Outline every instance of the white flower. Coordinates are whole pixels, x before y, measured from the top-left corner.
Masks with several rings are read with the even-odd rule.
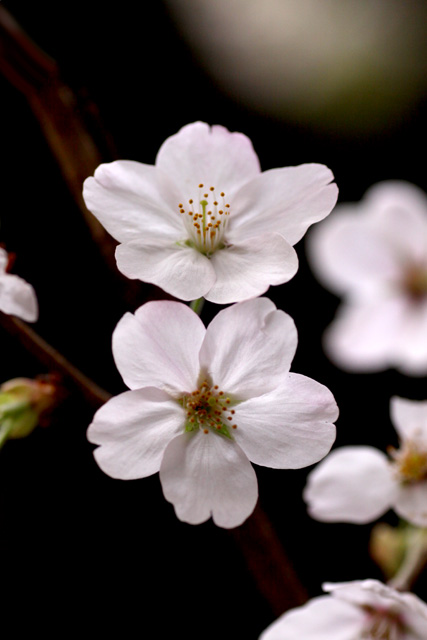
[[[285,613],[261,634],[260,640],[294,640],[299,638],[303,640],[424,640],[427,636],[427,605],[412,593],[401,593],[373,579],[343,583],[324,583],[323,589],[331,594],[312,599],[305,605]]]
[[[427,528],[427,401],[416,401],[393,397],[390,404],[391,418],[399,436],[400,446],[398,450],[390,449],[390,458],[377,449],[366,446],[352,446],[339,448],[335,450],[309,474],[304,494],[304,498],[308,504],[310,515],[319,520],[333,522],[350,522],[362,524],[375,520],[390,508],[394,509],[398,515],[415,525]]]
[[[333,396],[325,386],[301,375],[288,372],[297,344],[296,330],[292,319],[265,297],[237,304],[220,311],[206,329],[198,316],[187,306],[179,302],[157,301],[146,303],[133,314],[127,313],[118,324],[113,335],[113,351],[117,367],[130,390],[108,401],[96,414],[88,432],[88,439],[99,446],[93,454],[102,471],[115,478],[130,479],[146,477],[159,471],[164,495],[174,506],[179,519],[194,524],[201,523],[212,515],[216,524],[227,528],[239,525],[250,515],[257,501],[257,479],[250,462],[274,468],[301,468],[318,461],[328,452],[335,438],[334,422],[338,412]]]
[[[38,317],[38,307],[36,295],[32,286],[20,277],[6,272],[9,260],[8,254],[4,249],[0,248],[0,311],[9,315],[13,315],[30,322],[35,322]]]
[[[407,374],[416,375],[427,373],[427,196],[414,185],[402,182],[384,182],[376,185],[369,190],[361,203],[340,205],[331,217],[310,235],[307,250],[313,269],[325,285],[344,299],[336,318],[325,334],[325,349],[333,361],[343,368],[355,371],[372,371],[394,366]]]
[[[299,241],[309,226],[329,214],[336,202],[337,190],[331,171],[323,165],[311,164],[271,170],[261,174],[258,159],[248,138],[241,133],[231,133],[223,127],[197,122],[186,126],[165,141],[158,152],[155,166],[129,161],[118,161],[98,167],[94,176],[85,181],[83,194],[87,206],[119,243],[116,253],[118,267],[126,276],[155,284],[180,299],[190,300],[202,297],[216,303],[228,303],[256,297],[266,291],[270,285],[282,284],[292,278],[298,267],[297,255],[291,245]]]

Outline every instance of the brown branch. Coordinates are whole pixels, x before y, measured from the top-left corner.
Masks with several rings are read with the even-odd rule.
[[[59,372],[70,385],[79,391],[91,406],[97,408],[104,404],[111,396],[109,393],[97,385],[73,365],[61,354],[50,345],[25,323],[17,318],[0,313],[0,325],[11,335],[17,338],[21,344],[52,372]]]
[[[110,267],[116,271],[114,256],[115,242],[91,213],[87,210],[82,197],[82,186],[84,179],[93,174],[97,166],[106,159],[111,160],[115,156],[110,140],[105,131],[99,131],[98,136],[110,151],[110,157],[105,158],[106,153],[101,153],[85,123],[76,97],[70,88],[61,80],[58,65],[31,40],[5,8],[0,5],[0,71],[11,84],[24,95],[36,117],[73,197],[81,211],[88,226],[93,238]]]
[[[308,600],[308,596],[287,556],[283,547],[269,519],[258,504],[250,518],[241,526],[231,532],[245,558],[248,568],[252,574],[259,591],[269,604],[273,612],[277,616],[289,609],[302,605]]]

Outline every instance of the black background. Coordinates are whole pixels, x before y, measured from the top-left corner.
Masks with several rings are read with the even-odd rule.
[[[0,537],[15,586],[5,580],[6,590],[21,607],[37,602],[35,619],[48,627],[58,615],[67,628],[74,625],[127,638],[134,633],[162,638],[255,638],[277,615],[259,591],[233,535],[208,523],[194,527],[179,522],[163,497],[158,476],[131,482],[113,481],[97,468],[85,433],[94,411],[76,393],[64,403],[50,427],[36,430],[27,440],[8,442],[0,457]],[[151,0],[139,4],[124,0],[115,6],[78,0],[72,4],[42,2],[26,4],[11,0],[3,3],[38,44],[59,63],[63,78],[83,100],[87,95],[98,105],[100,117],[116,146],[118,156],[151,164],[162,141],[190,121],[201,120],[246,133],[251,138],[264,169],[316,161],[328,165],[336,175],[341,201],[358,200],[372,183],[391,178],[405,179],[427,189],[423,148],[426,117],[425,102],[414,106],[393,129],[355,138],[323,133],[253,112],[228,96],[212,80],[184,42],[162,3]],[[34,328],[85,373],[114,395],[125,389],[111,357],[111,333],[122,314],[163,293],[144,283],[135,291],[119,274],[113,284],[31,111],[22,95],[1,78],[2,112],[2,159],[0,214],[1,241],[17,255],[15,271],[34,285],[39,299],[40,319]],[[321,349],[321,336],[339,301],[318,284],[308,268],[302,242],[297,245],[301,269],[290,283],[270,290],[268,295],[295,319],[300,342],[292,370],[314,378],[331,388],[340,408],[337,444],[371,444],[383,449],[396,441],[389,419],[389,399],[393,395],[417,399],[427,398],[425,379],[409,378],[393,371],[367,375],[343,373],[328,362]],[[262,509],[267,513],[310,596],[319,595],[322,582],[382,576],[370,559],[367,548],[370,526],[326,525],[308,519],[301,496],[308,470],[280,471],[257,468]],[[45,373],[35,358],[4,333],[0,337],[2,380]],[[207,322],[218,309],[207,303],[204,318]],[[425,584],[420,580],[417,591],[425,597]],[[384,519],[394,524],[396,518],[390,513]],[[15,618],[18,628],[26,616]]]

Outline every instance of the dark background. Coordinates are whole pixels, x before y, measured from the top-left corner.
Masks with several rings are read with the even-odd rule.
[[[118,637],[129,638],[134,628],[142,638],[152,626],[158,638],[255,638],[276,616],[247,567],[235,536],[208,523],[192,527],[176,520],[172,506],[163,499],[158,476],[131,482],[113,481],[97,468],[85,433],[95,410],[75,392],[62,404],[49,428],[36,430],[27,440],[9,442],[0,455],[0,540],[18,590],[6,587],[18,603],[38,602],[36,619],[49,626],[54,611],[66,625],[84,625],[98,633],[117,628]],[[95,116],[111,139],[117,156],[151,164],[162,141],[190,121],[201,120],[243,132],[251,138],[264,169],[317,161],[333,169],[342,201],[359,200],[370,185],[386,178],[405,179],[427,189],[425,162],[418,156],[425,140],[426,105],[423,99],[410,107],[393,127],[357,136],[325,131],[254,111],[227,95],[206,72],[181,35],[162,2],[150,0],[139,4],[124,0],[115,6],[78,0],[72,4],[41,2],[27,4],[3,0],[3,4],[42,48],[58,62],[63,78],[78,96],[83,115],[90,100],[100,109]],[[1,241],[17,255],[14,271],[35,285],[41,313],[35,329],[86,374],[114,395],[125,389],[112,360],[110,345],[112,331],[124,312],[163,294],[148,284],[133,286],[119,275],[112,276],[99,254],[26,99],[5,79],[0,78],[2,112]],[[289,284],[269,290],[268,295],[295,319],[300,341],[292,370],[314,378],[330,387],[340,407],[337,444],[371,444],[383,449],[396,441],[389,419],[390,396],[426,399],[426,379],[408,378],[394,371],[367,375],[343,373],[328,362],[321,349],[321,336],[339,301],[319,286],[305,261],[303,241],[297,245],[301,269]],[[382,577],[368,555],[369,526],[325,525],[308,519],[301,496],[308,470],[280,471],[257,468],[261,507],[266,512],[310,597],[320,594],[322,582]],[[3,331],[0,336],[2,380],[47,372],[44,367]],[[218,309],[207,303],[204,318],[207,322]],[[420,596],[427,595],[425,581],[417,582]],[[395,524],[396,518],[390,513],[382,519]]]

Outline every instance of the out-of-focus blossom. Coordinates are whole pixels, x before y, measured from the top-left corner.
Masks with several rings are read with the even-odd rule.
[[[4,249],[0,248],[0,311],[7,314],[16,316],[28,322],[35,322],[38,317],[38,306],[35,292],[32,286],[24,280],[18,276],[7,272],[9,260],[8,254]]]
[[[309,474],[304,494],[310,515],[319,520],[331,522],[349,522],[362,524],[375,520],[390,508],[394,509],[398,515],[413,524],[422,527],[427,527],[427,401],[416,401],[393,397],[390,405],[391,417],[399,436],[400,446],[398,450],[391,448],[389,457],[377,449],[366,446],[352,446],[339,448],[335,450]]]
[[[223,127],[197,122],[186,126],[165,141],[159,151],[154,166],[128,161],[118,161],[98,167],[94,176],[84,182],[85,203],[113,237],[121,243],[116,250],[117,267],[128,277],[155,284],[177,298],[191,300],[203,297],[215,303],[228,303],[248,299],[264,293],[270,285],[282,284],[292,278],[298,267],[297,257],[292,245],[299,241],[311,224],[322,219],[329,214],[336,202],[337,190],[331,171],[321,164],[309,164],[260,172],[259,162],[249,139],[241,133],[231,133]]]
[[[297,345],[297,333],[292,319],[266,298],[258,298],[229,307],[219,312],[206,329],[198,316],[187,306],[179,302],[159,301],[146,303],[134,314],[125,314],[113,333],[113,352],[117,366],[126,384],[132,390],[115,397],[98,410],[88,430],[88,439],[99,446],[94,453],[97,463],[104,472],[114,478],[131,479],[146,477],[159,471],[164,495],[174,506],[179,519],[194,525],[205,521],[211,516],[217,525],[228,528],[238,526],[250,515],[256,504],[258,493],[256,475],[250,462],[273,468],[300,468],[314,463],[327,454],[335,438],[334,425],[338,412],[333,396],[327,388],[311,379],[288,371]]]
[[[304,606],[288,611],[277,620],[261,634],[260,640],[294,640],[299,637],[303,640],[423,640],[427,637],[427,605],[413,594],[399,592],[374,579],[341,583],[325,583],[322,588],[330,594],[312,599]]]
[[[246,108],[253,108],[259,113],[329,129],[333,133],[359,133],[363,131],[387,131],[391,122],[401,123],[402,112],[410,112],[417,100],[423,99],[427,84],[426,25],[427,10],[425,3],[402,0],[322,0],[214,0],[166,0],[173,19],[206,71],[214,77],[216,85]]]
[[[350,371],[376,371],[389,367],[396,367],[406,374],[419,375],[427,373],[427,197],[420,189],[408,183],[390,181],[374,185],[359,204],[341,204],[327,221],[314,230],[308,239],[307,251],[313,269],[325,286],[344,298],[336,317],[326,333],[324,343],[326,352],[337,365]]]

